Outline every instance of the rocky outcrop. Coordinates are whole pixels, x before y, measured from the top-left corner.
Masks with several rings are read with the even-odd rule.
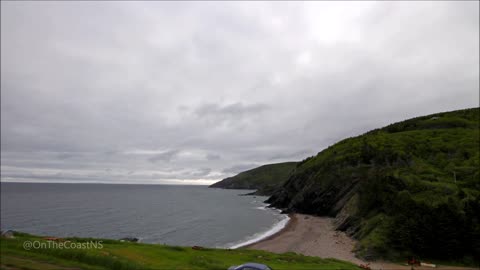
[[[267,201],[271,206],[289,211],[322,216],[336,216],[342,209],[348,201],[355,193],[358,188],[358,178],[348,182],[340,181],[327,185],[323,185],[319,183],[307,184],[306,182],[315,175],[308,175],[303,180],[293,176],[285,185],[271,196]]]

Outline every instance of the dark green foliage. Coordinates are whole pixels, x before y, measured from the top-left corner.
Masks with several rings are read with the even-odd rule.
[[[451,259],[460,259],[471,256],[480,261],[480,201],[479,108],[475,108],[414,118],[371,131],[361,136],[346,139],[322,151],[316,156],[302,161],[282,187],[268,200],[275,206],[286,210],[321,215],[335,216],[342,211],[351,217],[338,226],[360,240],[359,253],[369,257],[382,256],[414,255],[428,258]],[[346,210],[345,206],[355,195],[355,207]]]
[[[391,214],[393,222],[389,232],[390,245],[400,250],[409,250],[418,255],[431,258],[442,258],[459,259],[466,255],[478,255],[478,247],[474,248],[479,239],[471,225],[476,222],[471,219],[475,216],[466,215],[462,208],[457,207],[450,197],[448,201],[435,206],[429,205],[423,202],[419,203],[416,202],[410,197],[400,200],[395,206],[395,210],[397,214]],[[476,254],[470,253],[476,249]]]
[[[256,189],[255,195],[270,195],[287,180],[290,174],[297,164],[297,162],[286,162],[282,163],[265,165],[240,173],[235,176],[227,178],[210,186],[210,187],[232,189]]]

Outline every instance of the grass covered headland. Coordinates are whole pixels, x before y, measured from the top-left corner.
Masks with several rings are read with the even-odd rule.
[[[0,263],[2,269],[133,269],[192,269],[225,270],[230,266],[252,261],[267,264],[275,269],[316,269],[320,270],[345,269],[359,269],[358,267],[350,263],[332,259],[324,259],[300,255],[292,253],[278,254],[261,251],[240,249],[234,250],[184,247],[124,242],[114,240],[83,238],[68,238],[56,240],[56,244],[69,241],[68,246],[76,245],[80,248],[58,248],[50,244],[50,248],[24,248],[24,243],[36,241],[47,244],[47,240],[41,237],[17,232],[13,238],[1,238]],[[83,248],[89,243],[97,243],[96,247],[91,244],[87,248]]]
[[[265,165],[246,171],[240,173],[232,177],[229,177],[213,184],[209,187],[215,188],[234,189],[253,189],[257,190],[252,195],[270,195],[286,181],[292,171],[296,166],[298,162],[283,162],[285,163],[269,164]]]

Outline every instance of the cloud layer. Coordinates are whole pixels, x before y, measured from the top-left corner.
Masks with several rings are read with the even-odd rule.
[[[1,181],[22,181],[207,184],[261,164],[302,159],[315,153],[345,137],[352,136],[389,123],[424,114],[479,106],[479,2],[365,2],[83,2],[1,2]]]

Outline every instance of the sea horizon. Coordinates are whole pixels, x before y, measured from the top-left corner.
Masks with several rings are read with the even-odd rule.
[[[198,183],[194,184],[186,183],[185,184],[179,183],[160,183],[146,182],[142,183],[126,182],[89,182],[83,181],[77,182],[67,181],[63,182],[59,181],[30,181],[32,180],[24,181],[17,181],[19,180],[12,181],[6,180],[8,181],[1,180],[0,183],[12,183],[39,184],[94,184],[117,185],[156,185],[177,186],[175,185],[184,186],[209,186],[217,181],[207,184]],[[250,190],[254,192],[254,189]],[[237,189],[240,190],[245,190],[243,189]]]
[[[134,184],[78,183],[47,183],[1,182],[1,229],[19,231],[27,233],[60,237],[93,237],[111,239],[130,237],[138,238],[140,242],[177,245],[198,245],[212,247],[235,248],[258,241],[271,235],[282,229],[288,221],[288,216],[281,214],[279,210],[270,208],[263,201],[268,197],[262,196],[239,196],[254,190],[228,190],[212,188],[202,185]],[[241,226],[235,220],[235,216],[242,217]],[[199,207],[198,201],[207,207]],[[23,202],[28,198],[28,203]]]

